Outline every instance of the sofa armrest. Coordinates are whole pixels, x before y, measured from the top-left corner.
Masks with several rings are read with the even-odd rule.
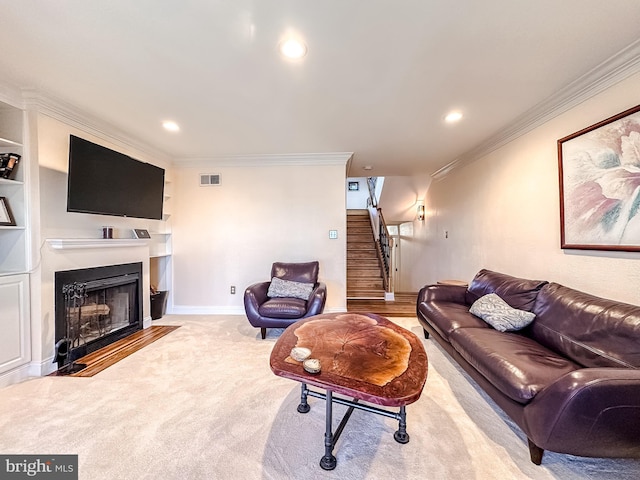
[[[429,285],[425,286],[419,291],[417,299],[417,304],[427,301],[446,301],[455,303],[466,304],[465,295],[468,287],[455,285],[443,285],[438,284],[434,285]]]
[[[541,448],[582,456],[637,456],[640,452],[637,433],[640,429],[640,370],[629,368],[585,368],[567,374],[543,390],[525,407],[524,414],[525,430],[532,441]]]
[[[326,284],[322,282],[318,282],[312,292],[307,302],[307,312],[304,317],[307,317],[319,314],[323,312],[324,307],[326,300]]]

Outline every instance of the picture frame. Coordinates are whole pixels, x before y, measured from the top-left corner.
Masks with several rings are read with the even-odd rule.
[[[640,251],[640,104],[563,138],[557,140],[560,198],[561,249],[625,251]]]
[[[349,181],[348,184],[348,190],[351,191],[358,191],[359,189],[359,182],[357,181]]]
[[[140,239],[150,239],[151,237],[149,231],[146,229],[133,229],[134,234],[135,238]]]
[[[0,197],[0,226],[16,226],[16,223],[7,199],[6,197]]]

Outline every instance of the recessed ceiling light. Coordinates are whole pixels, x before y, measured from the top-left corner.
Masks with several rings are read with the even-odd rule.
[[[365,165],[367,166],[363,166],[363,169],[369,171],[373,169],[374,168],[370,165]]]
[[[281,54],[288,58],[294,59],[298,59],[304,57],[307,53],[307,46],[301,41],[294,38],[290,38],[280,43],[279,48]]]
[[[175,122],[171,121],[164,121],[162,124],[165,129],[172,132],[176,132],[180,130],[180,129],[179,125]]]
[[[461,112],[457,111],[452,111],[445,116],[445,121],[448,123],[453,123],[457,122],[462,119],[463,115]]]

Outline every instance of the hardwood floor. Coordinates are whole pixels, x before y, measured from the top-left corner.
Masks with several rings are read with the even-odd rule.
[[[368,312],[390,317],[412,317],[416,315],[416,311],[417,293],[401,292],[403,293],[395,293],[395,301],[390,301],[371,299],[347,299],[347,310],[350,312],[359,312],[364,313]]]
[[[80,358],[76,362],[82,364],[86,364],[87,367],[75,373],[65,375],[75,377],[90,377],[102,371],[117,362],[168,334],[180,326],[152,326],[148,328],[137,332],[100,349],[85,356]],[[62,373],[54,372],[51,376],[62,376]]]

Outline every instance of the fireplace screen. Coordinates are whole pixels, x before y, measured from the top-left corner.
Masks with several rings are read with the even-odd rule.
[[[65,298],[65,321],[68,329],[66,337],[69,341],[72,348],[91,342],[130,325],[132,316],[131,309],[135,302],[136,284],[130,282],[129,277],[121,279],[109,279],[117,281],[129,281],[123,285],[105,286],[103,282],[92,282],[67,284],[63,286],[63,294]]]
[[[60,368],[87,354],[127,336],[142,328],[142,300],[141,286],[142,268],[141,263],[136,263],[67,271],[56,272],[56,338],[54,362],[58,362]]]

